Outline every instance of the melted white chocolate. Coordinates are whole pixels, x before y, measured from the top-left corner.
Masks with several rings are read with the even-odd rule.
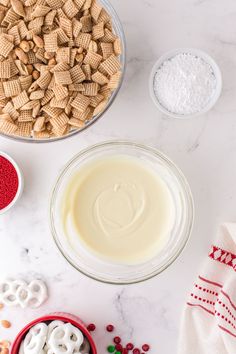
[[[122,156],[114,156],[94,161],[85,165],[69,180],[62,199],[62,221],[66,236],[75,251],[80,247],[84,247],[97,256],[115,262],[129,264],[144,262],[154,257],[167,241],[174,221],[174,207],[170,192],[166,184],[149,166],[135,158],[129,158]]]

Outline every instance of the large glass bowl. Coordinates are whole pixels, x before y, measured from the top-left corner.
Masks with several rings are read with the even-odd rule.
[[[59,249],[68,262],[78,270],[84,274],[92,278],[103,282],[117,284],[128,284],[143,281],[160,273],[168,267],[180,254],[186,244],[192,230],[194,215],[194,209],[192,197],[189,186],[182,172],[164,155],[155,149],[135,143],[123,141],[116,141],[112,142],[106,142],[92,146],[76,155],[66,166],[57,180],[51,197],[50,214],[50,220],[52,233],[55,241]],[[63,192],[67,185],[69,179],[87,163],[102,157],[110,157],[116,155],[121,155],[140,159],[164,180],[169,190],[172,198],[175,211],[175,218],[167,241],[164,247],[150,260],[144,263],[132,265],[117,264],[107,261],[102,260],[82,248],[79,252],[75,252],[69,243],[64,233],[61,221],[61,204]]]
[[[53,142],[65,139],[80,133],[92,125],[100,118],[104,115],[106,111],[110,108],[116,97],[121,87],[124,78],[126,63],[126,50],[125,37],[122,25],[120,20],[115,10],[108,0],[97,0],[105,9],[109,13],[112,18],[113,30],[117,36],[121,39],[122,50],[122,54],[120,55],[121,69],[122,74],[120,79],[119,86],[113,91],[111,96],[104,110],[100,113],[95,116],[90,120],[86,123],[84,127],[80,129],[76,129],[63,136],[59,137],[42,139],[37,139],[30,137],[23,137],[11,135],[3,134],[5,133],[0,133],[0,137],[1,136],[14,140],[23,142],[38,143]]]

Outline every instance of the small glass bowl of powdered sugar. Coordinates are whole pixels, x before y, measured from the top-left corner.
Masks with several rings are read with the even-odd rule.
[[[215,61],[207,54],[197,49],[182,48],[171,51],[162,56],[155,64],[152,70],[150,78],[150,93],[153,101],[160,111],[174,118],[189,118],[197,116],[207,112],[215,105],[221,93],[222,87],[222,78],[220,70]]]

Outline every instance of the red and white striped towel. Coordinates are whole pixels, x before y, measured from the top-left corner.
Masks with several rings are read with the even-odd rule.
[[[225,224],[221,226],[220,235],[216,242],[211,248],[207,262],[203,270],[196,281],[187,303],[184,313],[179,344],[179,354],[236,354],[236,224]]]

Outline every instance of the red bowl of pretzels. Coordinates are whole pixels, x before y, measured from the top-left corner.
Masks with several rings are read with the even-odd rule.
[[[34,354],[47,352],[53,354],[97,354],[96,346],[90,334],[82,320],[78,317],[68,313],[58,312],[41,317],[31,322],[20,331],[13,343],[11,349],[11,354],[24,354],[25,352]]]

